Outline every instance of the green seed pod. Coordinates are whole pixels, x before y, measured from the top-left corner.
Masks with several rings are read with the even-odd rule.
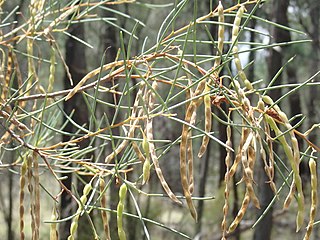
[[[274,102],[271,97],[270,97],[266,95],[262,96],[263,103],[264,102],[269,105],[273,105],[274,103]]]
[[[265,110],[265,105],[261,98],[260,98],[258,102],[257,108],[262,111],[264,112]]]
[[[90,192],[92,189],[91,182],[90,182],[86,184],[83,190],[83,195],[86,195],[87,196]]]
[[[141,184],[144,184],[148,182],[150,177],[150,167],[151,169],[150,160],[148,159],[146,159],[143,165],[143,183]]]
[[[50,223],[50,240],[58,240],[58,233],[56,227],[57,227],[57,223],[53,222],[54,223]],[[54,208],[53,207],[51,218],[52,221],[56,221],[58,216],[57,215],[56,209]]]
[[[125,197],[126,197],[127,189],[127,185],[124,183],[123,183],[120,188],[119,191],[119,197],[120,201],[124,201]]]
[[[318,200],[317,191],[317,180],[316,163],[314,159],[312,157],[309,161],[309,166],[311,178],[311,202],[309,222],[308,224],[306,233],[303,240],[309,240],[311,235],[315,219],[316,215],[317,205]]]
[[[143,136],[142,147],[146,155],[146,157],[149,157],[150,153],[149,143],[147,138],[145,134],[142,132]]]
[[[120,188],[119,191],[119,202],[117,208],[117,219],[118,231],[118,235],[120,240],[126,240],[126,236],[123,227],[123,221],[122,216],[123,218],[124,203],[127,191],[127,187],[125,183],[123,183]]]

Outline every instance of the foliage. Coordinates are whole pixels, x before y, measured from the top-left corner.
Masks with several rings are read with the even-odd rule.
[[[316,181],[314,153],[320,149],[306,138],[311,130],[301,134],[280,106],[280,102],[303,87],[309,85],[316,75],[295,86],[279,99],[271,99],[269,93],[271,89],[284,86],[273,86],[275,79],[255,81],[247,78],[246,71],[254,62],[244,66],[242,54],[246,52],[308,42],[302,32],[260,18],[254,14],[263,1],[258,0],[239,2],[226,9],[221,2],[205,16],[196,17],[197,0],[194,5],[194,14],[189,24],[176,29],[175,22],[179,20],[189,2],[184,0],[176,3],[161,25],[154,45],[149,47],[146,38],[141,47],[141,52],[135,56],[131,55],[136,29],[144,24],[132,17],[128,17],[135,24],[132,30],[126,30],[109,19],[104,19],[98,15],[115,4],[135,4],[139,7],[159,7],[131,1],[102,2],[80,1],[31,1],[23,23],[8,22],[7,18],[17,10],[6,12],[1,25],[9,24],[11,30],[2,31],[0,39],[2,57],[0,66],[1,96],[1,151],[15,151],[17,158],[13,163],[2,160],[1,170],[20,166],[20,238],[25,239],[25,207],[29,198],[32,233],[34,239],[39,239],[41,194],[51,194],[53,204],[60,195],[40,189],[41,173],[48,171],[58,184],[61,190],[67,192],[77,204],[77,210],[73,216],[69,239],[74,239],[79,218],[90,217],[89,213],[95,210],[101,212],[103,227],[107,240],[109,236],[108,215],[117,213],[120,239],[125,239],[128,230],[122,222],[129,218],[138,218],[147,240],[151,238],[148,228],[151,224],[168,229],[172,233],[188,239],[193,237],[150,218],[142,216],[143,202],[137,200],[141,194],[153,201],[158,196],[170,198],[178,206],[185,202],[193,218],[197,222],[197,212],[194,202],[209,200],[213,197],[196,197],[194,173],[194,152],[200,160],[205,153],[210,140],[226,148],[225,200],[221,227],[223,240],[235,230],[251,204],[260,209],[259,200],[255,193],[260,187],[255,185],[256,161],[262,160],[263,167],[275,196],[274,201],[282,194],[285,187],[290,189],[283,206],[287,209],[294,199],[297,203],[296,231],[304,227],[305,202],[299,167],[300,161],[310,159],[312,196],[312,205],[309,224],[305,239],[310,235],[314,221],[316,202]],[[80,82],[71,89],[59,90],[57,86],[59,69],[68,72],[60,45],[61,35],[71,36],[67,30],[75,23],[85,23],[105,20],[120,29],[120,46],[117,57],[113,62],[105,64],[102,56],[101,65],[88,72]],[[245,33],[253,31],[257,34],[265,34],[247,26],[252,17],[258,21],[296,33],[302,39],[284,43],[267,44],[241,41]],[[72,98],[80,93],[86,102],[90,117],[86,125],[80,125],[71,116],[66,116],[60,105]],[[178,145],[180,162],[174,162],[176,168],[180,171],[182,195],[171,189],[173,184],[165,178],[166,168],[161,167],[170,152]],[[242,203],[238,214],[233,218],[229,210],[232,180],[236,172],[243,175],[237,187],[243,189]],[[89,179],[81,193],[65,187],[59,175],[64,172],[71,172],[81,179]],[[112,184],[121,185],[119,192],[120,200],[117,209],[109,209],[107,193]],[[182,134],[169,139],[156,126],[157,120],[167,127],[177,126]],[[213,121],[227,126],[227,142],[221,141],[212,129]],[[50,239],[57,239],[56,224],[68,219],[58,219],[54,209],[51,221],[46,221],[51,227]],[[63,115],[80,131],[72,133],[64,131],[65,123],[61,121]],[[160,183],[166,194],[149,192],[145,185]],[[132,213],[126,212],[126,192],[136,208]],[[212,24],[218,26],[218,39],[214,39],[209,28]],[[274,145],[280,145],[285,157],[279,157],[273,152]],[[91,220],[91,229],[97,240],[102,234]],[[280,167],[287,170],[280,173],[279,184],[274,179],[275,169]],[[90,138],[90,146],[81,150],[78,144]],[[114,108],[115,116],[108,116],[103,109]],[[67,143],[60,140],[62,135],[73,136]],[[116,103],[105,101],[105,95],[112,95]],[[86,47],[94,47],[83,39],[76,39]],[[306,149],[301,149],[297,139],[306,143]],[[218,117],[217,110],[224,114],[225,120]],[[248,50],[242,50],[246,45],[255,47]],[[155,171],[158,181],[151,181]],[[201,54],[204,46],[211,50]],[[7,1],[0,1],[1,8]],[[104,83],[112,83],[109,89]],[[72,77],[69,73],[68,78],[72,84]],[[113,133],[118,128],[119,136]],[[227,105],[226,111],[220,105]]]

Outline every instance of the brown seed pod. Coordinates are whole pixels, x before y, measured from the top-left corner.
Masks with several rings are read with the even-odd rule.
[[[101,195],[100,202],[102,208],[107,208],[107,201],[106,194],[104,193],[106,185],[104,179],[101,177],[99,180],[99,186]],[[104,232],[105,234],[106,240],[110,240],[110,231],[108,218],[107,213],[105,210],[101,210],[101,214],[103,225]]]
[[[211,131],[212,122],[211,107],[211,103],[210,94],[209,96],[210,89],[208,85],[206,85],[204,92],[206,94],[204,97],[205,116],[205,132],[208,133]],[[205,152],[206,150],[210,139],[209,136],[205,135],[204,134],[198,155],[199,158],[201,158]]]
[[[247,190],[241,206],[236,217],[233,221],[229,227],[228,232],[229,233],[233,232],[236,228],[238,226],[247,210],[250,200],[250,195]]]

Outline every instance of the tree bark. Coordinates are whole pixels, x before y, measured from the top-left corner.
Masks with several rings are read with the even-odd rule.
[[[83,44],[76,40],[70,37],[66,43],[66,62],[73,80],[73,85],[72,87],[70,81],[66,74],[64,81],[64,85],[65,89],[69,89],[75,86],[84,76],[86,72],[86,65],[85,48]],[[64,110],[67,116],[70,116],[73,111],[74,111],[72,118],[77,124],[82,125],[88,123],[88,111],[86,107],[86,104],[81,94],[76,94],[74,97],[64,103]],[[61,219],[71,215],[75,206],[73,204],[71,196],[64,191],[61,196],[61,203],[60,207],[61,211]],[[75,24],[70,27],[70,34],[78,38],[83,39],[84,37],[84,24]],[[71,223],[71,219],[60,224],[60,239],[67,239]],[[63,182],[68,189],[72,189],[73,180],[72,182],[72,173],[64,173],[63,177],[67,178]],[[78,130],[65,116],[64,121],[68,121],[67,125],[65,126],[64,131],[71,133],[75,133]],[[87,147],[89,143],[89,139],[79,142],[80,149]],[[82,226],[90,226],[87,224],[82,225],[82,219],[79,223],[79,231],[85,230]],[[65,142],[70,140],[70,136],[64,134],[63,141]],[[80,218],[85,220],[85,217]]]
[[[106,25],[103,30],[103,34],[101,36],[101,41],[102,39],[104,49],[107,49],[105,61],[107,63],[114,62],[117,54],[117,50],[119,47],[117,37],[117,33],[116,28],[110,25]],[[119,201],[118,193],[119,187],[114,183],[110,185],[110,207],[113,211],[117,209],[117,204]],[[110,231],[110,235],[111,239],[118,239],[117,228],[117,218],[115,214],[110,214],[109,223]],[[115,109],[111,107],[108,107],[103,111],[107,113],[107,116],[115,116]],[[106,97],[106,101],[111,103],[115,103],[115,97],[109,94]],[[102,14],[106,17],[115,17],[115,13],[108,11],[104,11],[106,12]],[[112,130],[112,135],[119,135],[119,130],[116,128]],[[112,87],[112,83],[108,82],[106,87]],[[114,120],[111,118],[107,120],[111,123]],[[113,150],[109,149],[109,152]]]
[[[271,240],[272,225],[273,226],[272,218],[273,208],[271,207],[265,216],[256,227],[254,233],[254,240]],[[259,188],[260,189],[259,196],[260,200],[261,208],[258,212],[257,216],[259,217],[270,203],[273,197],[273,193],[270,187],[266,182],[267,180],[265,175],[262,170],[262,176],[260,177]],[[269,75],[268,79],[270,80],[277,74],[278,70],[282,67],[283,59],[283,53],[284,49],[276,49],[272,48],[270,54],[268,61],[268,71]],[[275,22],[287,26],[288,24],[287,10],[289,5],[289,0],[277,1],[279,0],[274,0],[272,4],[273,8],[272,12],[274,13],[273,20]],[[272,34],[275,43],[286,42],[290,41],[290,33],[286,30],[277,27],[273,27]],[[268,95],[276,101],[281,95],[281,89],[278,89],[268,93]],[[281,84],[283,78],[281,74],[277,79],[275,83],[277,84]],[[274,146],[274,151],[277,151],[276,146]]]
[[[310,36],[312,40],[312,52],[309,56],[312,61],[310,65],[311,69],[310,70],[311,75],[316,73],[320,68],[320,31],[319,27],[320,21],[320,1],[314,0],[309,4],[310,8],[310,17],[312,25],[311,26]],[[319,112],[318,108],[320,100],[319,93],[319,87],[310,87],[310,95],[308,107],[309,112],[310,124],[310,128],[311,125],[319,122]],[[309,137],[310,141],[319,146],[319,138],[314,130]],[[320,82],[319,74],[314,80],[314,82]]]

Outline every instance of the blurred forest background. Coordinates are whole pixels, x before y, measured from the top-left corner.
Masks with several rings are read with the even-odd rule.
[[[317,194],[315,182],[309,176],[317,177],[309,168],[309,160],[318,158],[320,112],[319,108],[320,98],[320,0],[219,1],[225,11],[223,23],[218,8],[219,0],[164,0],[74,1],[52,0],[48,1],[0,0],[0,69],[1,93],[0,136],[0,239],[120,239],[151,239],[304,239],[309,221],[309,213],[317,204],[312,194]],[[288,159],[281,137],[270,138],[265,119],[255,127],[255,119],[263,118],[264,110],[257,106],[263,96],[270,96],[276,104],[265,101],[266,106],[276,106],[273,118],[288,142],[292,141],[290,150],[295,154],[294,134],[297,134],[301,163],[296,163],[298,175]],[[230,169],[225,159],[233,158],[247,145],[252,145],[256,161],[249,167],[255,176],[248,182],[245,163],[229,178]],[[298,184],[296,196],[291,188],[297,183],[297,175],[301,177],[305,202],[305,216],[300,231],[296,232],[296,215],[300,210]],[[260,209],[251,201],[244,211],[244,201],[248,187],[253,185]],[[234,62],[238,54],[246,75],[252,85],[241,82],[240,70]],[[316,214],[310,239],[320,239],[319,214]],[[234,20],[243,3],[246,9],[236,34]],[[193,103],[197,110],[197,116],[188,120],[185,114]],[[183,169],[183,138],[186,137],[188,163]],[[225,221],[230,225],[234,219],[240,220],[232,231],[220,224]],[[293,199],[289,207],[284,210],[283,205],[287,195]],[[204,79],[209,79],[201,93],[196,93]],[[271,170],[267,171],[263,151],[268,157]],[[224,40],[223,49],[219,49],[222,27]],[[198,158],[199,146],[205,146],[205,152]],[[189,189],[184,186],[183,175],[185,170]],[[288,125],[281,115],[282,111],[288,116]],[[243,211],[243,219],[236,218]],[[195,161],[189,161],[192,154]],[[192,211],[194,205],[197,217]],[[237,78],[241,86],[237,88]],[[209,110],[210,128],[208,132]],[[210,139],[208,145],[202,143]]]

